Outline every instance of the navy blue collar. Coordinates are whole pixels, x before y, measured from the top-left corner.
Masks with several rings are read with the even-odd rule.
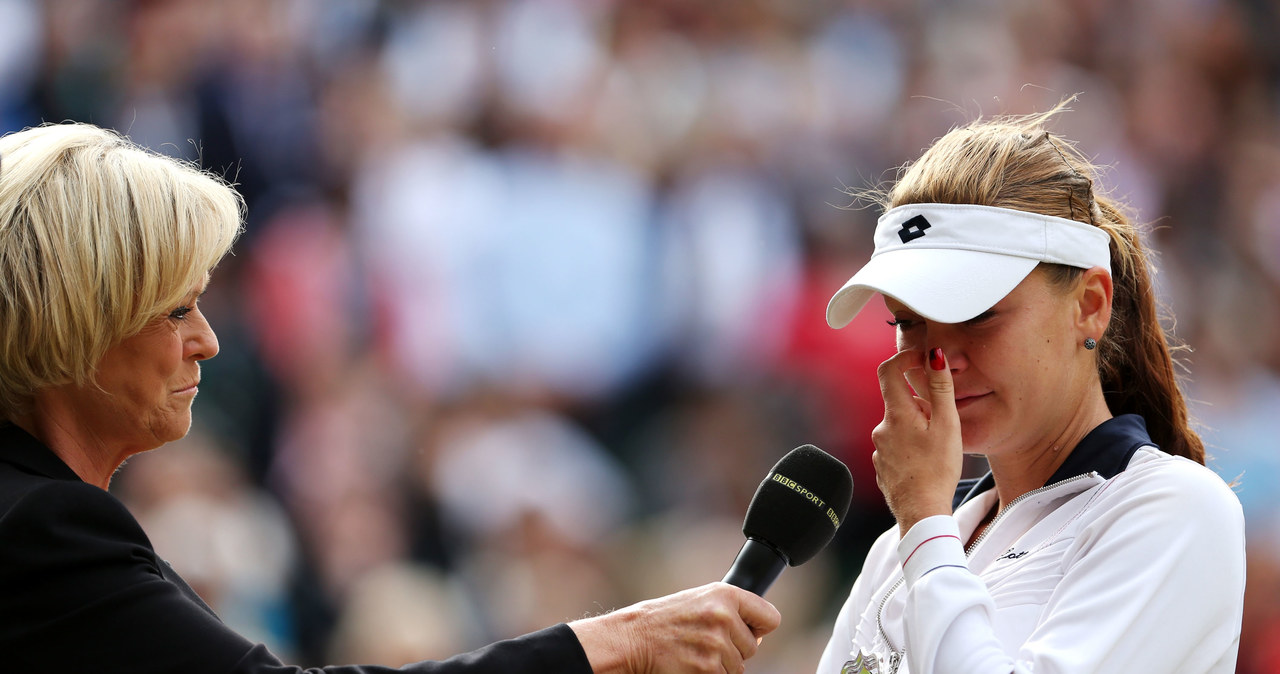
[[[1096,472],[1106,480],[1114,477],[1124,470],[1135,452],[1142,446],[1155,446],[1148,434],[1143,417],[1135,414],[1125,414],[1107,420],[1090,431],[1069,454],[1063,463],[1044,485],[1050,485],[1080,475]],[[995,486],[993,475],[989,472],[981,478],[964,480],[959,483],[953,503],[954,508]]]
[[[80,477],[44,444],[21,428],[9,422],[0,422],[0,463],[9,463],[28,473],[64,480],[82,481]]]

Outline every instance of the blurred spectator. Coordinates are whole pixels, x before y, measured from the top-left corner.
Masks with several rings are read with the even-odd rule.
[[[350,598],[344,607],[333,635],[329,660],[337,662],[360,662],[395,667],[419,658],[441,660],[468,649],[475,642],[468,627],[469,605],[460,588],[441,573],[411,564],[393,563],[365,573],[352,589]]]
[[[462,575],[469,580],[494,634],[515,634],[610,607],[617,597],[600,556],[600,543],[623,526],[633,506],[632,488],[620,465],[568,419],[507,395],[478,395],[441,418],[433,431],[434,440],[417,459],[418,486],[434,496],[454,549],[462,559]]]

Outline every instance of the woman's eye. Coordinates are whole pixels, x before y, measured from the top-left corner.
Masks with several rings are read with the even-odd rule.
[[[169,318],[176,320],[183,320],[194,309],[189,306],[181,306],[174,310],[169,314]]]
[[[965,322],[967,324],[974,325],[982,323],[990,319],[995,316],[995,312],[992,310],[988,310]]]
[[[889,326],[905,330],[909,329],[915,325],[916,321],[908,319],[898,318],[893,318],[895,319],[885,321]]]

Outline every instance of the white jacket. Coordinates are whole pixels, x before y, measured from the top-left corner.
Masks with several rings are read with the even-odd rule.
[[[819,666],[818,674],[838,674],[850,663],[849,672],[936,674],[1072,673],[1233,673],[1241,628],[1245,574],[1244,523],[1240,502],[1218,476],[1197,463],[1167,454],[1152,446],[1140,416],[1126,415],[1106,421],[1080,443],[1048,485],[1012,501],[967,552],[962,546],[997,501],[989,474],[951,516],[929,517],[912,527],[901,541],[896,527],[877,539],[841,613]]]

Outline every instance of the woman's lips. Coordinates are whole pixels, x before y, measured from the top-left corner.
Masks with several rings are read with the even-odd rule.
[[[966,408],[990,395],[990,393],[984,393],[980,394],[973,394],[964,396],[957,398],[956,403],[957,410],[961,410]]]

